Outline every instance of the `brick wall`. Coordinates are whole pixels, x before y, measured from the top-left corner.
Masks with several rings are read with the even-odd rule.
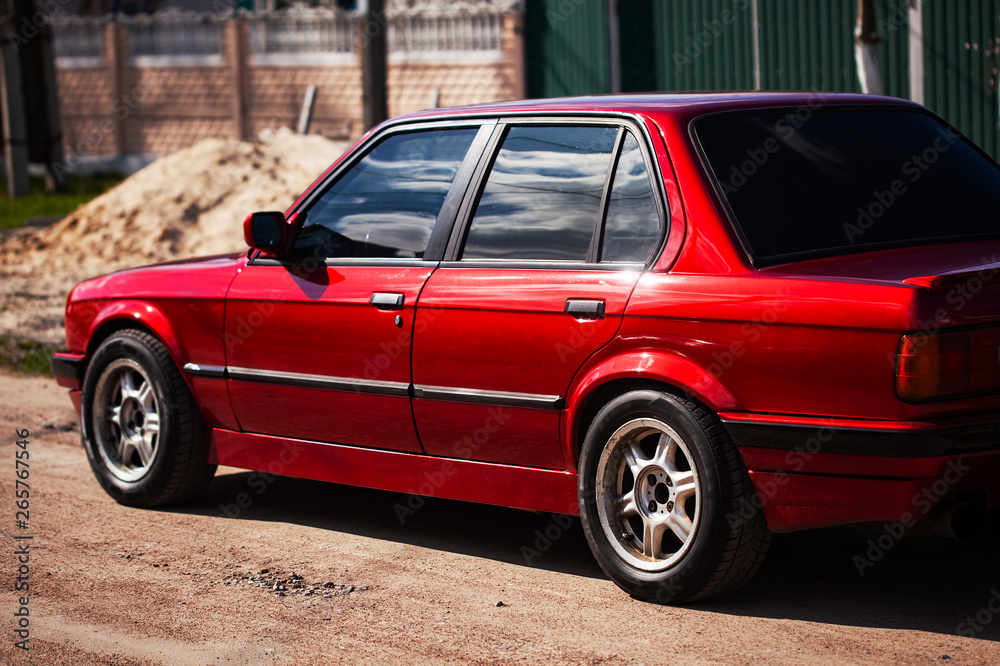
[[[250,138],[266,128],[296,127],[306,86],[318,86],[310,132],[341,138],[356,138],[362,133],[361,78],[357,55],[344,54],[343,62],[324,65],[254,63],[247,23],[232,19],[224,24],[222,57],[213,63],[173,64],[167,59],[152,63],[130,57],[122,25],[113,23],[104,26],[100,62],[57,61],[57,79],[65,147],[70,165],[78,157],[172,152],[205,138]],[[429,107],[436,96],[441,107],[522,98],[525,91],[518,15],[503,16],[502,52],[482,58],[449,57],[447,51],[410,59],[410,54],[390,54],[388,90],[390,116]]]

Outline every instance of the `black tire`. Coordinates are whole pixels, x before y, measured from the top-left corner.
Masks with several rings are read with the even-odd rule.
[[[138,507],[149,507],[184,501],[202,491],[214,475],[217,466],[207,464],[204,422],[182,377],[166,348],[157,338],[143,331],[129,329],[115,333],[100,345],[88,364],[82,391],[82,438],[92,470],[105,491],[120,504]]]
[[[636,598],[663,603],[683,603],[732,592],[748,581],[762,564],[771,537],[743,461],[723,425],[713,414],[689,399],[652,390],[637,390],[617,397],[601,409],[590,426],[582,447],[579,470],[579,501],[582,524],[589,544],[600,566],[615,583]]]

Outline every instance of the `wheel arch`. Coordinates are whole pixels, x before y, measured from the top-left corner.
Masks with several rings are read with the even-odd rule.
[[[574,381],[569,392],[563,424],[563,446],[567,461],[576,469],[583,440],[590,425],[601,407],[619,395],[634,390],[652,389],[684,397],[697,403],[714,414],[724,411],[741,409],[739,402],[715,376],[687,359],[662,351],[643,351],[616,356],[602,361],[582,370]]]
[[[94,320],[86,347],[86,364],[88,365],[99,346],[110,337],[120,331],[130,329],[141,330],[157,338],[167,349],[179,371],[182,367],[184,355],[169,320],[152,303],[137,301],[116,302],[113,306],[102,311]]]

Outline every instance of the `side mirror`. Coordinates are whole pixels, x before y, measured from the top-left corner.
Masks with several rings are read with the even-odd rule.
[[[302,214],[296,213],[286,220],[284,213],[273,211],[251,213],[244,221],[244,237],[248,246],[279,258],[285,255],[289,248],[294,226]]]

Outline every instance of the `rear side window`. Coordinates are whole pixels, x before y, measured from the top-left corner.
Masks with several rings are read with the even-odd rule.
[[[653,187],[641,149],[634,135],[629,131],[625,136],[617,165],[614,172],[605,223],[601,262],[633,262],[644,263],[649,259],[659,240],[659,217]]]
[[[514,259],[586,261],[600,216],[603,193],[619,128],[609,126],[520,126],[509,130],[496,157],[470,225],[462,259]]]
[[[294,244],[293,255],[320,259],[340,257],[371,257],[422,258],[435,223],[454,179],[479,128],[460,128],[409,132],[389,135],[338,179],[307,211],[307,219]]]

